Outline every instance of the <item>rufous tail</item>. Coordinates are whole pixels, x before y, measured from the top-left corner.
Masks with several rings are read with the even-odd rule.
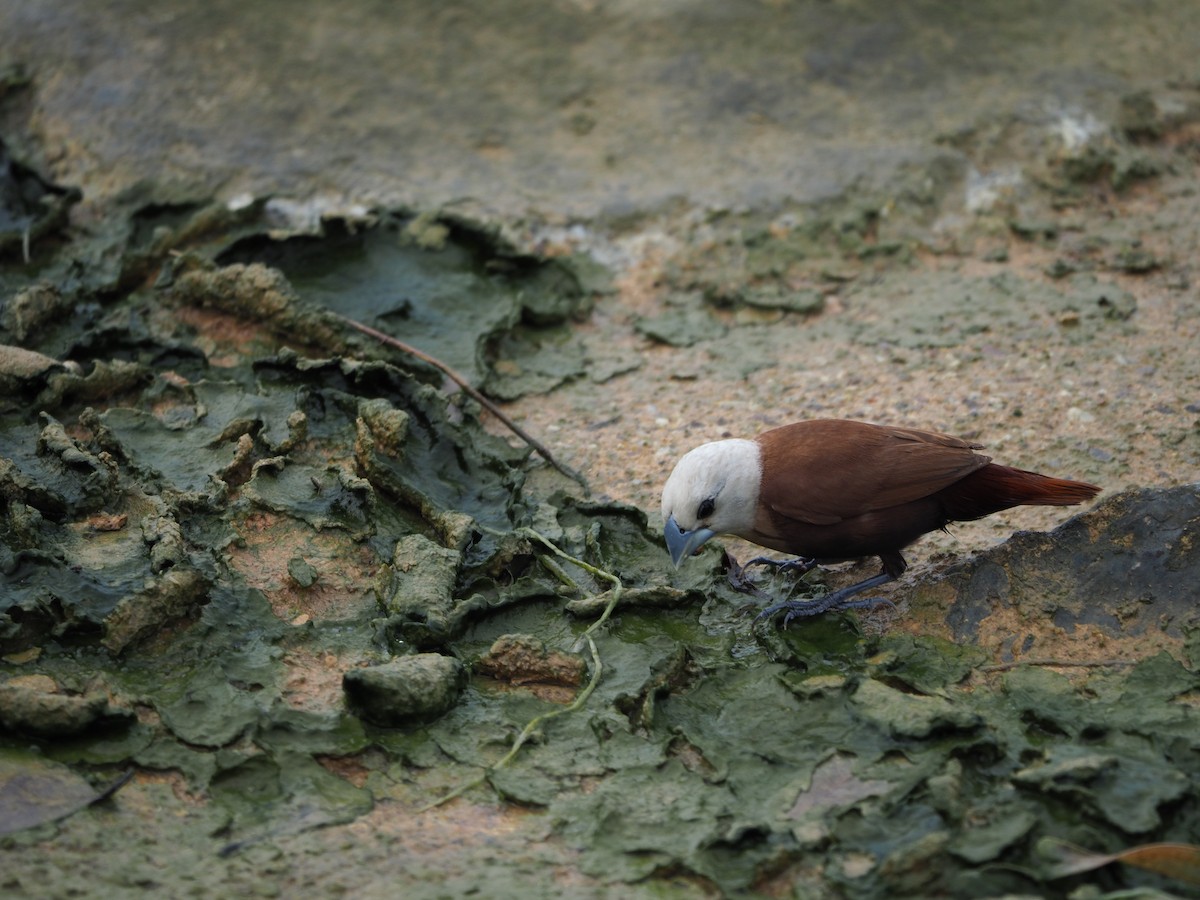
[[[1085,482],[1052,477],[993,463],[982,467],[940,493],[950,521],[966,521],[1016,506],[1028,505],[1071,506],[1091,499],[1102,490],[1099,486]]]

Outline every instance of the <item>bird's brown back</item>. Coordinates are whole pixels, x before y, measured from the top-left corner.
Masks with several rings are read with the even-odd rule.
[[[756,439],[762,449],[763,473],[760,501],[780,515],[812,524],[829,524],[876,510],[897,506],[932,495],[988,464],[991,459],[974,451],[980,447],[949,435],[845,420],[823,419],[796,423],[765,432]]]
[[[922,535],[952,522],[974,519],[1018,505],[1072,505],[1091,498],[1100,490],[1095,485],[1047,476],[991,463],[990,458],[975,452],[980,446],[945,434],[842,420],[814,420],[776,428],[759,436],[763,466],[759,510],[753,533],[741,536],[767,547],[804,556],[832,559],[872,555],[895,556],[902,571],[903,563],[898,551]]]

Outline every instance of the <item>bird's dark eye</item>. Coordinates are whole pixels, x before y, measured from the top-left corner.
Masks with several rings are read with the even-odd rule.
[[[704,520],[711,516],[715,510],[715,500],[712,498],[707,498],[699,504],[697,512],[697,519]]]

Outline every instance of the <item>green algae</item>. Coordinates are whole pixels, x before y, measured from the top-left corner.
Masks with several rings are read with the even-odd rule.
[[[222,772],[209,783],[209,791],[213,805],[229,812],[229,831],[239,838],[220,850],[226,854],[238,851],[250,844],[312,829],[352,821],[370,810],[373,801],[368,793],[325,769],[310,754],[279,752],[271,756],[254,756]]]
[[[851,302],[870,310],[875,320],[852,326],[862,343],[886,342],[909,348],[959,346],[972,334],[1003,328],[1019,335],[1058,330],[1074,340],[1089,340],[1121,328],[1137,306],[1131,294],[1116,285],[1100,283],[1091,275],[1078,275],[1061,285],[1043,285],[1005,273],[985,278],[945,275],[922,278],[907,277],[903,285],[886,278],[853,296]]]
[[[509,351],[526,358],[544,330],[587,312],[589,300],[569,266],[521,255],[472,223],[392,214],[367,229],[336,221],[325,222],[322,236],[299,236],[278,240],[258,235],[236,242],[217,258],[223,264],[260,263],[281,274],[306,303],[370,325],[415,345],[486,389],[496,376],[491,370],[502,340]],[[544,391],[562,382],[563,374],[531,389]],[[323,345],[333,349],[338,338],[323,334]],[[432,228],[437,228],[437,240],[422,239]],[[283,304],[276,304],[270,315],[280,317]],[[511,387],[502,392],[506,400],[516,396]]]
[[[283,640],[293,652],[325,639],[382,663],[375,625],[363,618],[350,640],[318,627],[303,637],[287,629],[227,555],[254,516],[271,515],[320,531],[336,530],[369,547],[400,547],[395,564],[409,566],[405,541],[437,546],[452,566],[417,607],[450,601],[460,629],[480,590],[494,591],[496,575],[530,569],[534,558],[519,538],[506,536],[527,513],[521,496],[524,454],[487,435],[429,384],[390,364],[308,359],[284,352],[233,371],[234,379],[163,379],[134,364],[127,379],[68,383],[40,396],[52,409],[105,398],[104,408],[79,412],[70,434],[52,417],[5,428],[5,600],[1,613],[11,659],[36,650],[30,668],[74,684],[102,671],[114,696],[153,711],[153,725],[94,727],[81,718],[70,747],[60,742],[56,752],[78,765],[108,765],[130,759],[147,768],[177,771],[229,814],[221,818],[234,846],[356,818],[372,807],[371,796],[314,762],[318,756],[360,754],[369,741],[359,720],[341,703],[319,711],[298,710],[283,700]],[[188,263],[164,283],[173,301],[210,303],[227,312],[241,302],[270,329],[314,326],[309,339],[326,337],[324,320],[276,272]],[[119,304],[111,314],[75,322],[86,332],[106,335],[94,349],[149,340],[184,349],[189,337],[119,315]],[[202,230],[187,224],[197,213],[182,208],[158,223],[150,247],[129,250],[145,259]],[[523,316],[538,325],[564,313],[529,290],[525,307],[510,286],[500,322]],[[13,734],[46,732],[53,715],[43,703],[40,718],[14,714],[5,720]],[[515,277],[482,273],[482,261],[468,277],[481,287]],[[14,371],[21,387],[43,377],[42,370]],[[39,333],[35,320],[21,319],[24,337]],[[524,602],[530,593],[508,589],[506,602]],[[356,462],[353,470],[332,462],[339,454]],[[89,717],[108,708],[88,699]],[[285,566],[294,579],[299,570],[293,555]],[[422,249],[418,261],[442,251]],[[126,403],[106,399],[117,389]]]
[[[712,548],[677,574],[642,511],[576,496],[559,480],[533,477],[528,453],[484,432],[471,406],[445,396],[433,372],[364,348],[321,312],[327,302],[344,314],[371,305],[338,279],[415,265],[428,305],[381,316],[385,327],[418,322],[436,306],[439,267],[465,267],[452,282],[477,301],[507,306],[455,345],[461,365],[486,380],[490,354],[563,328],[580,308],[566,281],[564,306],[524,303],[514,282],[524,275],[560,286],[561,273],[463,239],[464,230],[398,217],[382,227],[290,242],[187,226],[203,207],[146,213],[176,237],[137,230],[141,260],[197,237],[200,257],[175,266],[155,298],[192,309],[208,306],[252,321],[267,351],[218,370],[205,364],[190,329],[146,321],[142,293],[107,298],[108,312],[76,319],[92,367],[62,390],[48,391],[42,371],[27,376],[46,413],[10,409],[0,433],[4,453],[2,677],[36,673],[53,679],[64,697],[105,698],[104,713],[56,741],[7,723],[0,745],[37,744],[45,757],[102,779],[124,765],[178,780],[199,799],[194,805],[150,782],[54,824],[61,853],[106,846],[115,821],[131,836],[135,857],[96,876],[115,890],[146,874],[138,855],[167,836],[179,846],[172,883],[225,886],[262,883],[249,873],[267,847],[286,856],[335,848],[350,821],[386,822],[396,803],[427,828],[462,805],[525,809],[514,857],[569,866],[590,888],[632,896],[762,891],[779,872],[805,871],[844,895],[865,897],[1043,891],[1031,848],[1049,836],[1109,851],[1129,840],[1190,840],[1197,826],[1195,672],[1167,655],[1077,679],[1029,668],[982,678],[980,649],[933,637],[871,636],[850,616],[829,616],[783,631],[754,628]],[[1102,557],[1163,573],[1152,555],[1092,547],[1095,533],[1138,534],[1140,547],[1167,536],[1171,592],[1190,578],[1188,492],[1142,498],[1157,514],[1139,520],[1135,498],[1117,498],[1099,523],[1077,522],[1056,535],[1062,556],[1031,553],[1062,610],[1097,619],[1070,587],[1081,571],[1092,596],[1114,576]],[[611,619],[595,632],[586,702],[562,716],[563,698],[465,672],[500,634],[529,633],[550,653],[571,653],[588,623],[615,599],[601,571],[617,574],[623,586]],[[396,715],[366,714],[352,684],[417,660],[431,647],[453,672],[438,703]],[[1014,552],[961,577],[974,593],[952,609],[968,623],[983,602],[1047,603],[1018,594],[1034,578]],[[470,851],[433,877],[436,884],[483,890],[522,871]],[[1082,329],[1119,327],[1127,308],[1093,285],[1069,284]],[[294,677],[299,659],[332,660],[334,689],[297,696]],[[1031,322],[1072,311],[1058,292],[1026,298]],[[963,323],[901,315],[917,339]],[[54,349],[62,334],[46,324],[25,332],[35,350]],[[10,835],[0,852],[11,859],[41,831]],[[1024,286],[986,281],[988,296],[1023,297]],[[157,356],[187,364],[170,379],[147,363]],[[447,807],[412,813],[461,786],[470,789]],[[339,557],[323,560],[310,550],[333,536]],[[304,546],[275,546],[279,534],[304,535]],[[29,884],[33,862],[12,877]]]

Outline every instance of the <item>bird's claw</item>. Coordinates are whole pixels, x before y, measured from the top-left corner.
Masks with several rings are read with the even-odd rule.
[[[855,597],[861,592],[872,589],[893,580],[893,576],[883,572],[878,575],[861,582],[843,588],[812,600],[788,600],[771,606],[758,615],[758,620],[767,619],[780,612],[785,612],[782,628],[786,628],[793,619],[821,614],[826,612],[857,608],[868,608],[883,604],[894,607],[893,603],[885,598],[873,597]]]
[[[742,565],[726,551],[723,556],[723,564],[726,571],[726,578],[730,586],[739,593],[750,594],[762,598],[768,597],[755,583],[749,576],[747,572],[748,565]]]
[[[806,574],[817,566],[817,560],[804,557],[796,557],[791,559],[783,560],[760,556],[752,559],[745,563],[741,568],[745,569],[755,565],[761,565],[768,568],[774,569],[776,573],[796,573],[800,575]]]
[[[750,577],[747,570],[753,565],[762,565],[773,569],[779,573],[797,573],[802,575],[812,570],[817,564],[815,560],[800,557],[788,560],[778,560],[767,557],[756,557],[741,565],[726,551],[724,555],[724,564],[727,571],[726,579],[734,590],[764,598],[768,596]]]
[[[787,628],[793,619],[801,618],[850,609],[872,608],[879,605],[885,605],[896,608],[891,600],[880,597],[857,598],[839,597],[837,591],[825,596],[810,600],[794,600],[784,601],[773,605],[764,610],[756,617],[755,622],[767,620],[781,612],[785,613],[780,628]]]

